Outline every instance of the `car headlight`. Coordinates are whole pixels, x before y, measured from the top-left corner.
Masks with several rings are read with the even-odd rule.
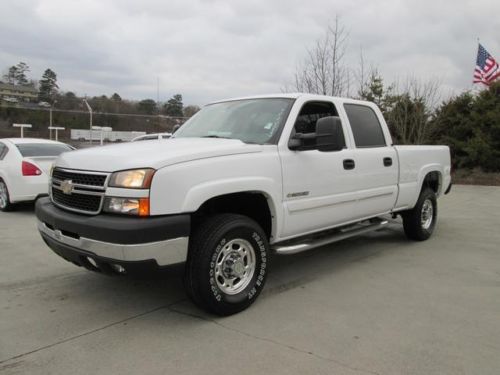
[[[115,172],[111,176],[108,186],[113,187],[123,188],[127,188],[146,189],[150,187],[153,176],[156,170],[147,168],[145,169],[138,169]]]
[[[149,216],[150,206],[149,202],[149,198],[136,198],[114,197],[106,197],[104,204],[104,211],[109,213],[124,214],[140,216]]]

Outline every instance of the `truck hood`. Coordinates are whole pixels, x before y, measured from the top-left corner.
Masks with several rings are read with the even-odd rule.
[[[171,138],[173,139],[154,141],[155,140],[141,141],[99,147],[95,147],[61,154],[56,163],[57,167],[95,171],[109,172],[137,168],[151,168],[158,169],[170,165],[201,159],[231,155],[262,152],[262,145],[246,144],[239,140],[227,139],[199,138]]]

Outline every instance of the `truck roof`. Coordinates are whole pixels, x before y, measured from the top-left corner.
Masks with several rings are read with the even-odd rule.
[[[242,97],[231,98],[215,101],[208,104],[220,103],[224,102],[241,100],[254,99],[279,98],[297,99],[304,97],[310,100],[334,100],[338,102],[361,103],[365,104],[370,102],[359,100],[349,98],[337,97],[330,96],[306,93],[279,93],[275,94],[258,95]]]

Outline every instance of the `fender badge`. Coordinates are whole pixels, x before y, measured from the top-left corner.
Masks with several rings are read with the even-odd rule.
[[[287,194],[287,198],[292,198],[296,197],[307,196],[309,195],[309,191],[305,191],[303,192],[299,192],[289,193]]]

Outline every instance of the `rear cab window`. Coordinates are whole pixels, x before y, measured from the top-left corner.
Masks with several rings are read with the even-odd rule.
[[[69,145],[61,144],[55,144],[33,143],[22,143],[16,145],[19,151],[23,157],[34,157],[53,156],[57,156],[64,152],[73,150]]]
[[[384,134],[381,125],[377,116],[373,109],[368,106],[357,104],[344,104],[344,108],[348,117],[354,138],[355,144],[357,148],[378,147],[383,147],[387,146]]]

